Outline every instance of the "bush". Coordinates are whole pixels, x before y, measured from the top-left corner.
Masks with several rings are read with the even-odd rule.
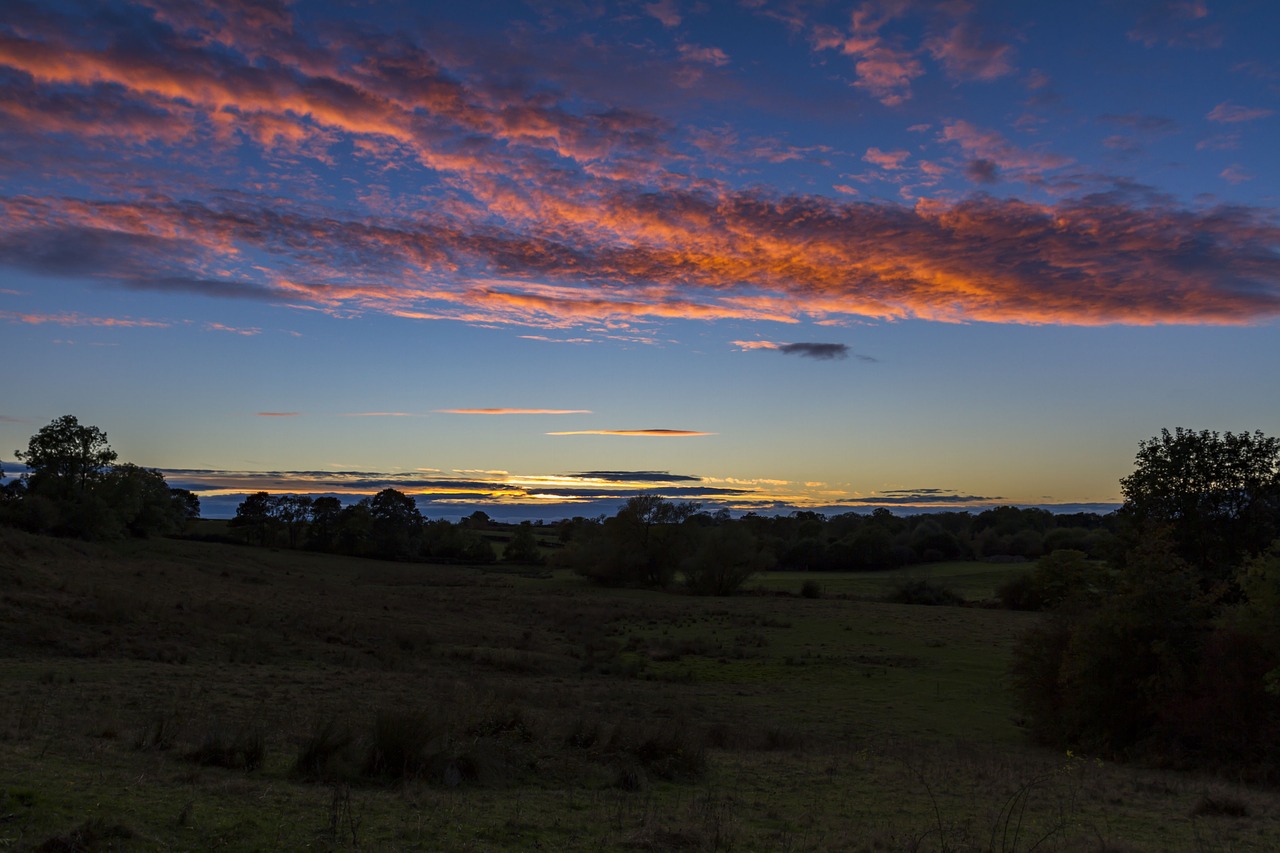
[[[214,766],[232,769],[239,769],[251,772],[260,768],[264,761],[266,749],[264,734],[256,728],[241,729],[234,737],[228,737],[224,731],[215,727],[208,732],[200,746],[186,755],[187,760],[205,766]]]
[[[818,599],[822,597],[823,592],[821,584],[812,578],[803,582],[800,592],[802,597],[810,599]]]
[[[302,745],[294,764],[294,774],[305,781],[326,783],[344,780],[354,775],[354,759],[352,753],[355,738],[350,729],[330,719],[317,727],[310,737]]]
[[[1028,611],[1038,611],[1043,609],[1045,605],[1044,599],[1031,573],[1027,572],[1022,572],[1011,577],[1000,585],[996,591],[996,596],[1003,608],[1011,610]]]
[[[949,588],[933,583],[927,580],[908,580],[901,584],[887,596],[885,600],[892,603],[938,606],[942,605],[957,606],[964,603],[963,597]]]

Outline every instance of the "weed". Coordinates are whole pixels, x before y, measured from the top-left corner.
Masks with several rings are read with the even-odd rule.
[[[1206,793],[1200,797],[1191,812],[1191,816],[1211,816],[1248,817],[1251,813],[1247,804],[1241,799],[1228,795],[1215,795]]]
[[[346,778],[352,774],[354,761],[352,754],[354,736],[349,728],[331,718],[318,725],[303,743],[294,764],[294,774],[306,782],[328,782]]]
[[[126,841],[135,837],[133,830],[122,824],[112,824],[101,818],[91,818],[69,832],[49,838],[35,848],[36,853],[94,853],[105,850],[113,850],[119,848],[118,841]]]
[[[233,736],[228,736],[225,731],[215,725],[206,734],[199,747],[186,754],[186,759],[202,766],[213,766],[231,769],[239,769],[251,772],[259,769],[263,763],[266,751],[265,737],[260,728],[243,728]]]

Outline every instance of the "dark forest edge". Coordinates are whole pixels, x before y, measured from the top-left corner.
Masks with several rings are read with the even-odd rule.
[[[1115,514],[1054,515],[1044,510],[999,507],[977,514],[950,512],[900,518],[889,512],[734,517],[650,494],[634,496],[614,517],[576,518],[549,525],[500,526],[480,511],[456,524],[424,519],[412,497],[390,488],[345,507],[337,498],[259,493],[246,498],[228,527],[250,543],[407,561],[491,563],[499,559],[492,541],[503,541],[503,561],[566,568],[602,585],[676,589],[711,595],[731,595],[760,569],[849,571],[887,569],[920,562],[966,559],[1039,560],[1033,570],[1017,574],[998,592],[1004,606],[1048,613],[1016,647],[1013,674],[1025,727],[1041,743],[1174,767],[1206,769],[1273,784],[1280,781],[1280,440],[1258,432],[1234,434],[1178,429],[1140,443],[1134,472],[1120,481],[1126,503]],[[160,473],[117,461],[104,433],[65,415],[39,431],[19,457],[30,470],[0,489],[0,522],[38,533],[94,539],[177,534],[187,529],[200,510],[195,494],[169,488]]]

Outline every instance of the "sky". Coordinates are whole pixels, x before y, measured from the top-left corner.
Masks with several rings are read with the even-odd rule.
[[[963,0],[474,3],[277,0],[6,0],[0,24],[0,454],[8,474],[32,433],[64,413],[104,429],[118,455],[200,493],[207,515],[229,515],[245,492],[364,495],[390,486],[414,495],[428,517],[456,517],[479,508],[500,519],[594,516],[641,491],[743,512],[975,509],[1002,504],[1111,509],[1141,441],[1173,427],[1280,434],[1280,114],[1280,4],[1205,0],[1028,3]]]

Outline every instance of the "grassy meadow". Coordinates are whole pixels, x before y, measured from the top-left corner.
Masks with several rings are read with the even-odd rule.
[[[870,575],[767,573],[747,583],[748,594],[718,599],[649,591],[600,589],[568,574],[393,563],[196,541],[138,540],[99,546],[0,531],[0,850],[327,850],[588,851],[605,850],[928,851],[1269,851],[1280,843],[1280,795],[1223,779],[1118,765],[1032,747],[1020,728],[1006,676],[1013,641],[1040,616],[980,607],[930,607],[878,601],[897,582],[928,578],[977,601],[988,598],[1002,579],[1029,566],[955,563]],[[799,595],[805,580],[818,581],[821,598]]]

